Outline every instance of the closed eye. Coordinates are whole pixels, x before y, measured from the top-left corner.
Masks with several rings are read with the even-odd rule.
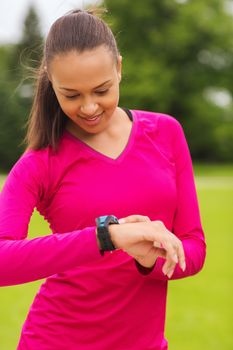
[[[105,89],[105,90],[96,91],[95,93],[98,95],[104,95],[108,93],[109,89]],[[79,97],[80,95],[81,94],[77,94],[73,95],[69,96],[71,95],[67,96],[64,97],[71,100],[72,100]]]
[[[96,91],[96,94],[101,95],[103,95],[107,93],[109,89],[104,90]]]
[[[80,96],[76,94],[76,95],[69,96],[65,96],[66,98],[71,100],[76,98]]]

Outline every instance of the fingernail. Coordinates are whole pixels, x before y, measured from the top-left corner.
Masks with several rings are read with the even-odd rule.
[[[125,222],[125,220],[123,218],[118,220],[120,224],[126,223]]]
[[[184,272],[186,268],[186,264],[184,260],[181,265],[181,268]]]
[[[172,271],[167,274],[168,278],[172,278],[171,277],[173,273],[173,271]]]

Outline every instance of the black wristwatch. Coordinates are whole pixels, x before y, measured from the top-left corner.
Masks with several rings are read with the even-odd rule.
[[[114,224],[119,224],[119,222],[117,218],[113,215],[109,215],[105,216],[101,216],[95,219],[97,228],[97,236],[99,240],[101,248],[101,254],[104,255],[104,252],[107,251],[112,251],[116,249],[111,239],[110,234],[108,228],[109,225]]]

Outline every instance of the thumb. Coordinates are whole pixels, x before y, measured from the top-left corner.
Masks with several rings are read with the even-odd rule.
[[[132,215],[122,218],[120,218],[119,221],[120,224],[129,223],[143,222],[147,222],[151,221],[149,217],[148,216],[138,215]]]

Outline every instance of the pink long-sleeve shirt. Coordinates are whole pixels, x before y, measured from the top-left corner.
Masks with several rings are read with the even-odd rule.
[[[135,265],[134,259],[121,250],[106,253],[103,257],[98,250],[95,232],[95,218],[101,215],[113,214],[120,218],[133,214],[147,215],[152,220],[162,220],[169,230],[176,234],[183,243],[187,266],[184,273],[177,264],[172,280],[196,274],[202,268],[205,257],[205,243],[201,224],[189,150],[180,124],[172,117],[162,114],[132,110],[132,129],[127,145],[117,159],[113,159],[95,150],[66,131],[62,135],[57,153],[48,148],[36,151],[27,151],[19,160],[10,172],[0,197],[0,284],[4,286],[18,284],[46,278],[35,298],[23,327],[17,350],[163,350],[167,349],[167,342],[164,336],[164,330],[167,288],[167,278],[162,272],[163,258],[158,258],[153,271],[146,275],[140,274]],[[53,234],[29,240],[27,236],[29,221],[35,206],[49,223]]]

